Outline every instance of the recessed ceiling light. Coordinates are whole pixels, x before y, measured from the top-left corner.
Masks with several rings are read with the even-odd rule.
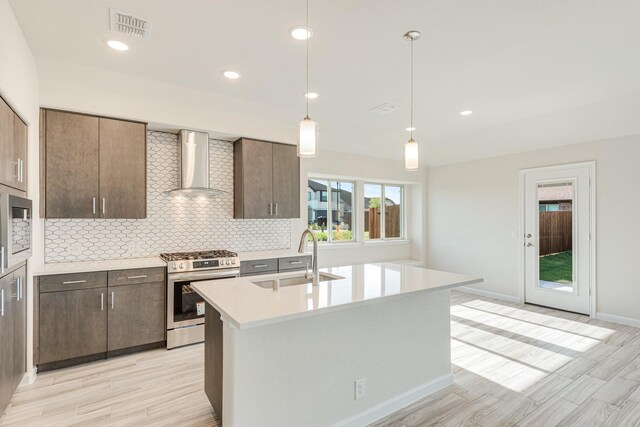
[[[464,110],[466,111],[462,111],[461,110],[460,115],[465,116],[471,115],[474,112],[470,110]]]
[[[415,131],[416,128],[414,127],[407,127],[405,130],[409,132],[411,132]]]
[[[226,78],[236,80],[234,79],[238,79],[240,76],[241,75],[237,72],[230,70],[226,70],[228,71],[224,71],[223,74]]]
[[[309,99],[314,99],[318,98],[319,94],[314,92],[309,92],[305,94],[305,97]]]
[[[297,40],[305,40],[312,37],[313,36],[313,32],[311,28],[306,27],[302,26],[297,26],[299,27],[293,27],[290,29],[290,33],[293,38]]]
[[[120,51],[126,51],[130,48],[129,47],[128,45],[122,42],[115,40],[110,40],[106,41],[107,45],[113,49]]]

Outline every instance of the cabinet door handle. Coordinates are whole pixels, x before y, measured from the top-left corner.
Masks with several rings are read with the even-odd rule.
[[[298,265],[304,263],[301,261],[291,261],[290,264],[293,265]]]
[[[105,215],[106,213],[106,199],[104,196],[102,199],[102,214]]]
[[[20,299],[21,301],[24,297],[24,279],[23,277],[19,277],[19,283]]]
[[[22,159],[19,158],[18,161],[18,180],[19,182],[23,182],[23,163]]]
[[[78,280],[74,281],[63,281],[62,284],[64,285],[71,284],[75,284],[86,283],[86,280]]]
[[[0,246],[0,274],[3,274],[5,269],[5,249],[3,245],[1,248]]]
[[[275,206],[275,216],[279,215],[278,214],[278,204],[276,201]]]
[[[92,199],[92,212],[94,216],[96,213],[96,199],[94,196]]]
[[[100,297],[101,311],[104,311],[104,294],[102,291]]]
[[[4,289],[5,288],[1,289],[1,293],[0,300],[1,298],[0,309],[0,316],[4,317]]]
[[[273,203],[269,203],[269,215],[272,216],[273,216]]]
[[[254,265],[251,267],[256,268],[264,268],[268,266],[267,264],[256,264],[258,265]]]
[[[145,275],[137,275],[135,276],[128,276],[127,279],[135,279],[146,278],[149,276]]]
[[[115,293],[113,290],[111,293],[111,306],[112,310],[114,309],[114,305]]]

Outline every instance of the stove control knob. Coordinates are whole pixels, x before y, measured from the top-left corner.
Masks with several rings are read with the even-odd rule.
[[[180,269],[183,269],[184,268],[184,264],[182,263],[180,263],[179,266]]]
[[[235,259],[232,259],[231,262],[231,264],[235,264],[236,263]]]
[[[174,262],[172,266],[174,270],[175,269],[177,268],[177,264]]]
[[[228,265],[230,264],[230,261],[228,260],[226,260],[225,264]]]

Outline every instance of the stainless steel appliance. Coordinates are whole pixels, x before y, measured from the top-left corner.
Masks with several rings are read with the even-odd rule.
[[[167,349],[204,341],[204,301],[191,286],[192,282],[238,277],[240,273],[240,262],[236,253],[224,250],[215,250],[211,251],[164,253],[160,255],[167,264]]]
[[[0,276],[18,267],[32,255],[32,201],[27,199],[12,195],[6,194],[0,195]]]
[[[209,187],[209,169],[210,165],[209,156],[209,135],[205,132],[199,132],[188,130],[181,130],[179,134],[181,150],[181,184],[180,188],[168,192],[177,194],[184,193],[195,193],[217,197],[229,194],[226,191],[215,189]]]

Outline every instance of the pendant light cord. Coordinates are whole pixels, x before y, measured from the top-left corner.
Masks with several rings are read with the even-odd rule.
[[[306,43],[306,91],[305,95],[306,101],[306,118],[309,119],[309,40],[310,36],[309,23],[309,0],[306,0],[306,29],[307,34]]]
[[[410,82],[410,116],[411,114],[410,121],[410,129],[411,127],[410,135],[410,139],[413,140],[414,118],[414,110],[413,93],[414,77],[413,70],[414,68],[413,49],[414,38],[412,36],[411,41],[411,59]]]

